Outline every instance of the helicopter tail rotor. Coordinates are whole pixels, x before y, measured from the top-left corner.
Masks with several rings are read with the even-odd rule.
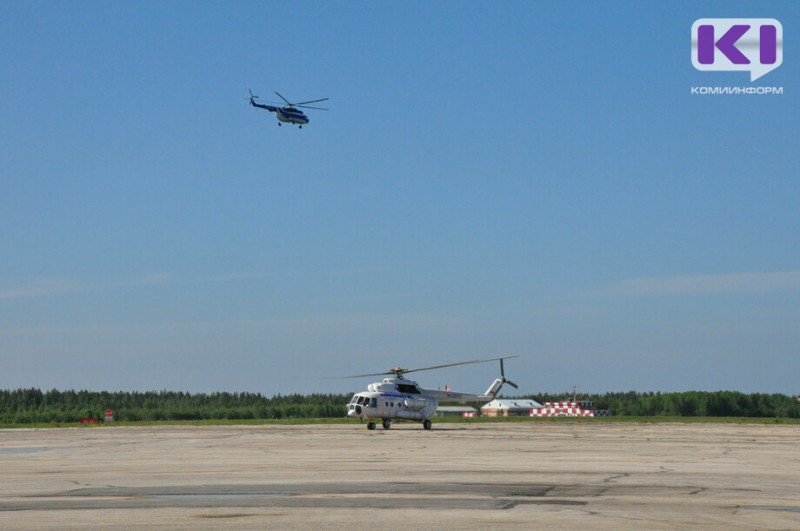
[[[502,357],[504,358],[499,358],[500,362],[501,373],[501,377],[495,380],[491,387],[487,390],[486,395],[491,397],[495,397],[499,394],[500,390],[504,384],[508,384],[518,390],[518,385],[513,382],[509,380],[505,377],[503,360],[510,357]],[[518,357],[516,356],[509,356],[512,357]]]
[[[250,104],[255,106],[255,100],[259,100],[259,96],[253,94],[251,90],[249,88],[248,90],[249,94],[250,94],[249,98]]]
[[[503,362],[504,358],[500,358],[501,375],[503,383],[506,384],[506,383],[510,385],[516,389],[518,389],[518,385],[511,381],[506,378],[504,372],[504,367]]]

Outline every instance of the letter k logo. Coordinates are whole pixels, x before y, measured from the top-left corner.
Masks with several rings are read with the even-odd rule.
[[[750,80],[754,81],[778,67],[782,64],[783,54],[783,27],[777,19],[707,19],[697,19],[692,26],[692,64],[697,70],[722,72],[727,71],[750,71]]]
[[[714,25],[701,25],[697,28],[698,46],[698,62],[701,64],[714,64],[715,47],[727,57],[732,64],[750,64],[750,60],[736,48],[735,43],[750,29],[750,25],[734,25],[729,28],[718,41],[714,41]]]

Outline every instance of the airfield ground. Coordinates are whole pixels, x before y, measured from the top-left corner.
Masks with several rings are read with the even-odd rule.
[[[800,528],[800,425],[557,423],[435,424],[430,432],[415,424],[398,424],[387,430],[369,431],[358,425],[100,427],[92,428],[0,430],[0,529],[171,528],[329,529],[626,528],[724,528],[775,529]]]

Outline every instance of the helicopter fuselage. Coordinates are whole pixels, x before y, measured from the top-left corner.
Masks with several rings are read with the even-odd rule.
[[[269,105],[259,104],[251,101],[251,105],[255,107],[264,109],[271,112],[275,113],[277,119],[281,122],[295,124],[302,126],[309,123],[308,117],[301,111],[295,107],[289,106],[280,107]]]
[[[370,420],[380,419],[386,428],[388,422],[394,419],[418,421],[430,426],[429,421],[436,411],[439,401],[464,403],[469,402],[489,402],[494,396],[495,392],[503,382],[498,378],[484,395],[420,388],[416,382],[402,378],[385,378],[382,382],[370,384],[367,391],[355,394],[347,406],[347,417],[358,418]]]
[[[392,378],[385,378],[383,382],[370,384],[367,391],[355,394],[348,405],[347,413],[348,417],[371,419],[397,419],[422,421],[432,416],[438,405],[436,400],[423,394],[415,382],[409,380]]]
[[[274,107],[277,119],[282,122],[303,125],[309,123],[308,117],[301,111],[294,107]]]

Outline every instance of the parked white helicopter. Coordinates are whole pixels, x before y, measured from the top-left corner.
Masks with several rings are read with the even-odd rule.
[[[309,123],[309,119],[298,107],[319,110],[329,110],[324,108],[308,106],[309,103],[315,103],[328,100],[327,98],[296,103],[290,102],[278,92],[274,92],[287,104],[281,107],[256,103],[259,98],[250,91],[250,95],[249,99],[250,103],[253,107],[261,108],[275,113],[278,120],[278,126],[282,125],[282,122],[295,124],[302,128],[303,125]]]
[[[393,420],[407,420],[421,422],[425,430],[431,429],[431,418],[436,411],[439,401],[464,403],[471,402],[488,402],[495,398],[504,383],[517,388],[516,384],[505,378],[503,360],[519,356],[508,356],[483,360],[474,360],[414,369],[396,368],[380,373],[346,376],[340,378],[358,378],[372,376],[395,375],[384,378],[382,382],[369,384],[367,391],[355,394],[347,406],[347,417],[368,419],[367,429],[374,430],[376,426],[375,421],[380,420],[384,429],[389,429]],[[469,364],[489,362],[500,360],[501,377],[496,379],[483,395],[451,391],[448,387],[444,391],[422,388],[414,381],[406,379],[403,375],[408,373]]]

